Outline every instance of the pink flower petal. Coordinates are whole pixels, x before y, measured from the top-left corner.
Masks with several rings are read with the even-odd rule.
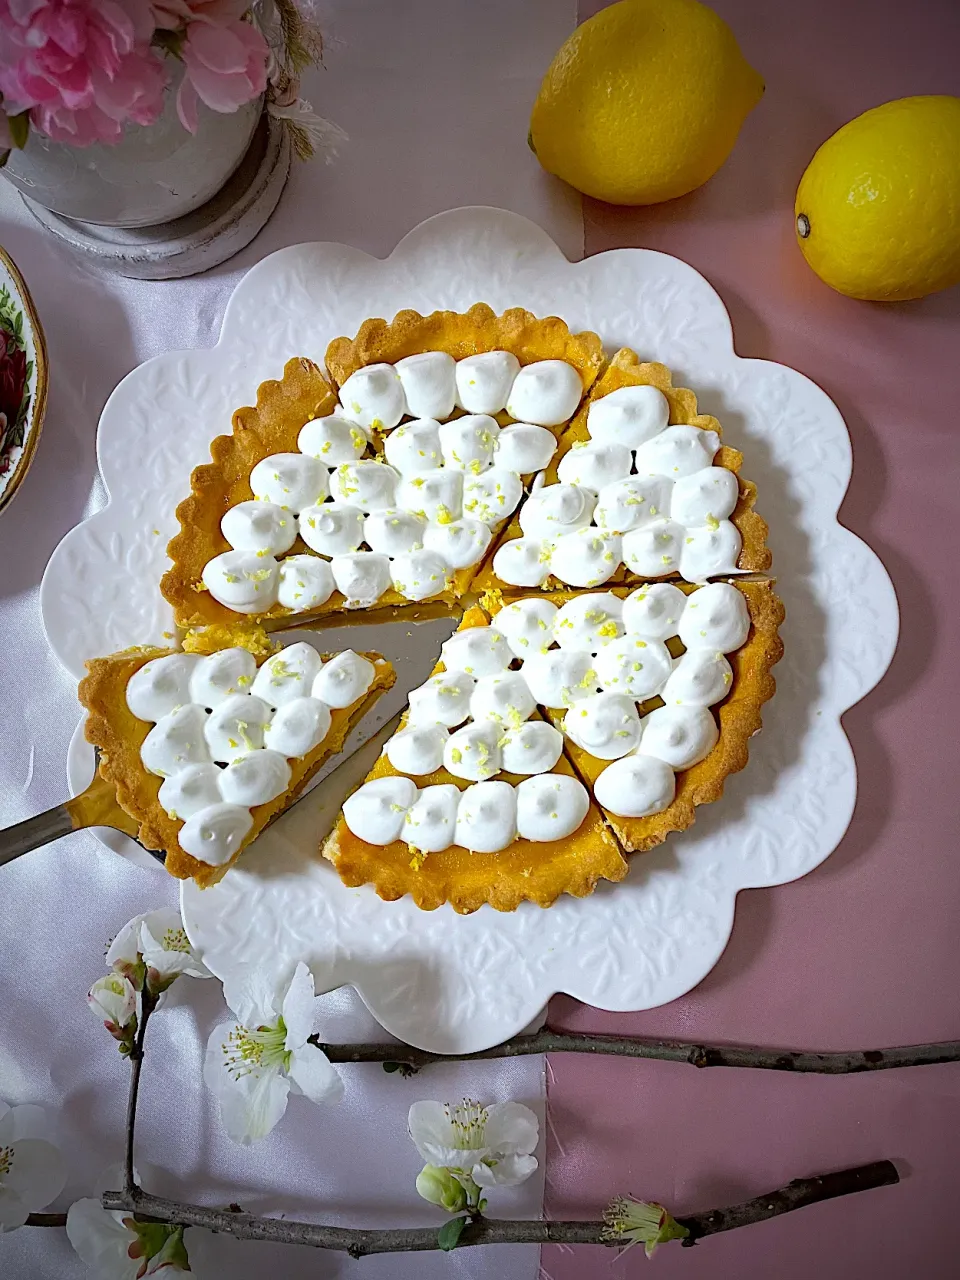
[[[167,78],[167,69],[158,57],[151,55],[144,56],[136,53],[124,58],[116,75],[112,79],[96,72],[93,79],[96,104],[111,118],[120,122],[129,118],[140,124],[151,124],[158,118],[163,106],[163,93]]]
[[[187,29],[187,42],[184,49],[184,61],[191,65],[198,62],[211,71],[220,74],[244,72],[247,62],[247,52],[242,41],[232,29],[215,27],[203,24],[191,25]],[[236,26],[246,25],[237,22]]]
[[[37,28],[43,31],[48,41],[53,41],[64,53],[76,58],[84,49],[86,24],[81,16],[74,10],[48,10],[39,16],[36,24]]]
[[[85,110],[74,112],[64,108],[48,109],[42,108],[32,114],[32,119],[41,130],[54,140],[66,142],[73,146],[84,147],[98,141],[113,142],[118,140],[122,132],[122,126],[108,117],[94,105]]]
[[[247,79],[241,74],[230,76],[219,75],[201,67],[189,71],[188,77],[202,100],[213,110],[226,114],[233,113],[242,105],[256,96],[251,90]]]
[[[72,110],[79,109],[90,105],[93,101],[93,89],[89,69],[80,63],[76,63],[57,78],[56,82],[63,105]]]
[[[194,23],[189,28],[183,54],[186,72],[200,97],[211,109],[229,114],[265,91],[266,69],[269,52],[262,35],[247,23],[235,22],[228,30]],[[227,71],[222,68],[238,64],[240,69]],[[227,34],[232,38],[229,42],[224,41]],[[243,51],[242,60],[238,56],[238,51]]]
[[[92,0],[91,7],[94,11],[92,24],[110,33],[115,42],[118,54],[130,52],[134,47],[136,36],[132,13],[136,13],[138,9],[142,12],[143,6],[137,2],[125,7],[113,0]]]
[[[179,118],[184,128],[192,134],[196,134],[198,126],[197,110],[198,106],[198,97],[196,89],[188,75],[184,75],[179,87],[177,95],[177,110]]]
[[[86,44],[87,61],[94,66],[110,75],[116,74],[123,56],[118,50],[116,41],[110,31],[90,26],[87,33]]]
[[[7,0],[7,7],[12,18],[18,25],[25,26],[30,22],[31,17],[46,6],[47,0]]]

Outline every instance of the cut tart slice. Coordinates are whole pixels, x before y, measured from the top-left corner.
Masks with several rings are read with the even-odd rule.
[[[499,316],[482,303],[465,312],[399,313],[393,321],[368,320],[354,339],[337,338],[326,353],[333,386],[308,359],[288,361],[282,380],[261,385],[256,407],[237,410],[231,435],[218,437],[211,446],[212,462],[193,471],[191,495],[177,508],[181,531],[168,546],[173,565],[160,584],[182,628],[257,624],[272,630],[294,621],[337,619],[345,608],[357,610],[358,621],[425,617],[447,612],[465,592],[533,477],[551,462],[559,440],[603,365],[598,335],[571,333],[563,321],[513,309]]]
[[[469,608],[456,634],[443,646],[442,659],[425,685],[411,693],[409,712],[363,784],[348,800],[322,851],[348,886],[370,883],[382,899],[393,900],[409,894],[420,908],[433,909],[448,901],[459,913],[471,913],[486,902],[501,911],[513,910],[526,899],[546,908],[562,893],[586,897],[601,879],[619,881],[628,869],[620,848],[563,752],[562,735],[538,715],[521,676],[509,669],[513,654],[482,608]]]
[[[641,362],[634,352],[624,348],[614,356],[562,438],[556,456],[501,537],[495,553],[474,580],[475,589],[534,587],[550,590],[562,587],[683,579],[699,583],[735,571],[762,572],[770,567],[766,524],[755,511],[756,486],[740,476],[742,453],[723,444],[718,419],[698,412],[694,392],[673,386],[670,371],[662,364]]]
[[[762,706],[776,691],[771,669],[783,653],[778,631],[785,612],[770,580],[734,580],[695,587],[689,584],[648,584],[635,590],[623,586],[595,593],[569,591],[502,599],[493,593],[487,600],[494,628],[502,632],[516,655],[523,656],[521,671],[534,698],[564,735],[565,750],[627,852],[648,849],[693,823],[697,806],[720,798],[726,777],[747,764],[749,738],[760,729]]]
[[[216,882],[264,827],[290,804],[327,758],[341,750],[348,733],[396,678],[391,665],[377,654],[348,651],[325,657],[303,642],[276,651],[268,642],[256,653],[238,646],[204,655],[150,647],[134,648],[89,662],[78,694],[87,711],[86,738],[99,749],[99,774],[115,787],[118,805],[139,823],[138,839],[148,849],[164,852],[166,869],[179,879],[193,878],[202,888]]]

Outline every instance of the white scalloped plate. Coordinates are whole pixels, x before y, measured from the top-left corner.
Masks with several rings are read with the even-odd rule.
[[[374,315],[390,316],[403,307],[463,309],[480,298],[498,309],[520,305],[599,332],[610,351],[623,344],[666,364],[724,424],[725,438],[746,453],[744,473],[758,483],[787,614],[776,698],[765,709],[765,728],[746,771],[729,780],[723,801],[701,810],[695,827],[633,862],[626,882],[602,886],[592,897],[503,915],[486,908],[464,919],[447,908],[423,914],[407,900],[384,904],[369,889],[347,889],[314,850],[338,800],[323,785],[271,829],[221,884],[202,893],[187,883],[181,897],[188,931],[218,976],[258,963],[280,973],[308,958],[323,988],[352,983],[383,1026],[406,1041],[445,1053],[481,1050],[522,1029],[557,991],[610,1010],[637,1010],[668,1002],[693,988],[716,963],[729,937],[738,890],[793,881],[825,860],[851,820],[856,790],[855,764],[839,716],[879,681],[895,649],[899,619],[892,584],[877,556],[835,518],[852,469],[850,443],[840,412],[816,385],[790,368],[735,355],[729,318],[717,294],[697,272],[677,259],[646,250],[614,250],[572,265],[538,226],[502,210],[475,208],[446,212],[416,227],[384,262],[335,243],[300,245],[270,255],[246,275],[229,303],[217,347],[157,357],[129,374],[112,395],[101,417],[97,450],[110,505],[67,534],[49,563],[40,592],[44,621],[53,650],[77,677],[85,657],[160,639],[171,617],[156,587],[191,467],[206,459],[211,437],[228,428],[232,409],[253,400],[258,382],[277,374],[293,353],[321,360],[328,341]]]

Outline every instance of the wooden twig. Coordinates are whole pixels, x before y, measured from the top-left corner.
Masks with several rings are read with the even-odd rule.
[[[370,1254],[438,1250],[437,1228],[357,1229],[277,1218],[260,1217],[240,1211],[218,1209],[160,1198],[134,1187],[133,1193],[109,1192],[102,1197],[104,1207],[163,1222],[227,1233],[239,1239],[304,1245],[344,1252],[357,1259]],[[798,1179],[783,1187],[740,1204],[676,1219],[691,1233],[684,1244],[692,1244],[707,1236],[764,1221],[822,1201],[897,1183],[900,1178],[892,1162],[883,1161],[807,1179]],[[599,1221],[563,1221],[549,1222],[482,1218],[464,1227],[457,1247],[497,1244],[588,1244],[618,1247],[622,1242],[603,1239],[604,1223]]]
[[[125,1129],[124,1182],[124,1193],[132,1193],[136,1186],[134,1171],[134,1149],[135,1131],[140,1080],[143,1058],[143,1047],[148,1022],[157,1002],[156,998],[150,994],[144,981],[140,1002],[140,1016],[129,1058],[131,1065],[131,1072]]]
[[[398,1043],[329,1044],[312,1037],[332,1063],[378,1062],[395,1065],[407,1075],[435,1062],[471,1061],[550,1053],[583,1053],[680,1062],[697,1067],[728,1067],[839,1075],[960,1061],[960,1041],[944,1042],[882,1049],[827,1052],[793,1051],[747,1046],[708,1045],[694,1042],[565,1033],[544,1030],[529,1036],[519,1036],[486,1050],[460,1054],[441,1054]]]
[[[32,1213],[28,1215],[25,1225],[39,1227],[65,1227],[67,1217],[66,1213],[55,1213]]]
[[[691,1234],[681,1243],[685,1246],[694,1245],[701,1238],[775,1217],[822,1201],[898,1183],[900,1175],[891,1161],[885,1160],[811,1178],[794,1180],[784,1187],[737,1205],[676,1219]]]
[[[131,1061],[132,1070],[128,1102],[123,1191],[104,1193],[100,1200],[105,1208],[172,1225],[195,1226],[245,1239],[305,1245],[344,1252],[356,1258],[371,1254],[440,1249],[436,1228],[357,1229],[248,1214],[237,1206],[219,1209],[154,1196],[137,1186],[133,1174],[135,1123],[146,1028],[156,1003],[145,991]],[[862,1052],[817,1054],[627,1038],[569,1035],[545,1031],[529,1037],[521,1037],[481,1052],[453,1056],[470,1060],[550,1052],[586,1052],[686,1062],[696,1066],[732,1066],[839,1074],[960,1059],[960,1045],[954,1043]],[[746,1202],[676,1219],[689,1233],[683,1244],[690,1245],[707,1236],[759,1222],[826,1200],[897,1183],[900,1175],[888,1160],[792,1182]],[[547,1222],[478,1218],[464,1226],[457,1248],[491,1244],[547,1243],[620,1245],[601,1221]],[[388,1044],[320,1045],[334,1063],[381,1061],[409,1071],[449,1057],[402,1045]],[[39,1226],[63,1215],[31,1215]]]

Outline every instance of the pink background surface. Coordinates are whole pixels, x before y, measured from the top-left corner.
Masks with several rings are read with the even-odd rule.
[[[797,6],[758,0],[713,0],[768,85],[726,166],[704,189],[658,208],[627,210],[585,200],[586,253],[629,245],[660,249],[689,261],[715,285],[732,315],[738,352],[791,364],[818,382],[839,405],[854,441],[854,475],[840,517],[880,553],[895,583],[902,611],[902,640],[889,673],[878,689],[844,718],[860,768],[859,801],[849,834],[824,866],[795,885],[740,894],[733,939],[716,969],[694,992],[664,1008],[637,1015],[605,1015],[560,997],[550,1007],[553,1027],[810,1048],[868,1047],[960,1037],[957,821],[957,642],[960,608],[955,560],[944,553],[958,542],[960,435],[952,414],[960,353],[960,288],[916,303],[883,307],[836,296],[808,270],[795,244],[792,210],[796,184],[817,146],[847,119],[886,100],[918,93],[960,93],[960,7],[955,0],[808,0]],[[676,1213],[736,1202],[795,1178],[889,1156],[898,1163],[903,1183],[704,1242],[696,1250],[663,1249],[654,1262],[658,1276],[742,1280],[746,1277],[891,1280],[911,1274],[934,1280],[957,1275],[955,1217],[960,1201],[960,1067],[944,1066],[838,1079],[554,1056],[548,1070],[551,1130],[547,1177],[547,1216],[592,1216],[616,1192],[665,1201]],[[541,1263],[548,1280],[648,1274],[639,1248],[618,1261],[599,1249],[546,1248]],[[584,0],[581,19],[604,6]]]

